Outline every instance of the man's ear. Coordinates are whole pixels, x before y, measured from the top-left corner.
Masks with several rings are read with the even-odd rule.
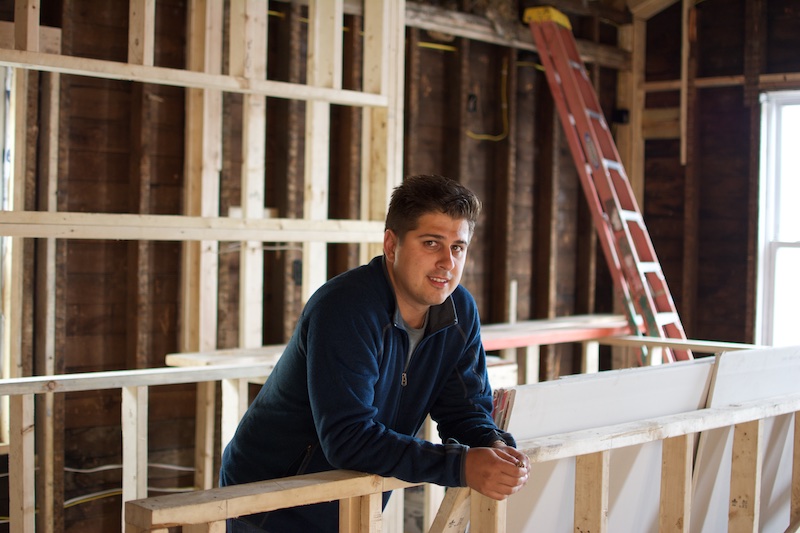
[[[387,229],[384,233],[383,247],[384,255],[388,261],[393,262],[395,258],[395,254],[397,243],[397,237],[395,233],[391,230]]]

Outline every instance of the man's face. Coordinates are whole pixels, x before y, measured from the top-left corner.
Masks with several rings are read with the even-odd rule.
[[[417,228],[408,232],[400,243],[394,231],[386,230],[384,237],[384,251],[391,280],[393,284],[399,308],[404,320],[413,327],[421,327],[429,306],[441,304],[453,292],[460,282],[470,239],[469,222],[464,219],[454,219],[444,213],[428,213],[419,218]]]

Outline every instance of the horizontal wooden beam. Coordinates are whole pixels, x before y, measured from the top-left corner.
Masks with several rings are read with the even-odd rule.
[[[43,26],[39,26],[39,51],[57,54],[61,52],[61,29]],[[15,49],[14,34],[14,22],[4,21],[0,21],[0,48],[11,49]]]
[[[351,498],[419,485],[376,475],[343,470],[330,471],[212,489],[200,492],[183,493],[132,501],[125,504],[126,523],[145,529],[153,529],[188,524],[202,524],[222,521],[226,518],[308,504]]]
[[[383,221],[341,220],[266,219],[239,219],[224,217],[215,218],[172,215],[152,215],[23,211],[2,211],[0,215],[0,235],[15,237],[42,238],[129,240],[176,241],[232,241],[297,242],[362,243],[382,242],[384,229]]]
[[[406,26],[422,29],[523,50],[537,51],[529,28],[521,24],[511,24],[502,29],[485,17],[459,12],[411,2],[406,2]],[[589,63],[596,63],[602,66],[622,70],[630,70],[630,53],[616,47],[599,44],[584,40],[576,40],[577,47],[583,61]]]
[[[718,353],[724,351],[759,349],[768,348],[760,345],[714,341],[687,339],[671,339],[629,335],[631,336],[609,337],[597,339],[598,343],[604,345],[637,348],[642,346],[653,347],[663,347],[685,349],[702,353]]]
[[[47,53],[0,49],[0,65],[33,70],[94,77],[98,78],[147,83],[188,88],[206,89],[245,94],[254,94],[286,99],[310,101],[322,101],[338,105],[369,107],[385,107],[389,104],[386,96],[349,90],[319,87],[269,80],[262,80],[153,66],[141,65]]]
[[[627,0],[628,7],[634,16],[647,20],[677,2],[679,0]]]
[[[791,395],[740,403],[729,406],[703,409],[660,417],[536,438],[517,442],[518,448],[529,456],[531,463],[540,463],[652,442],[674,437],[730,426],[741,423],[793,413],[800,410],[800,394]]]
[[[169,367],[127,370],[78,373],[58,375],[12,378],[0,380],[0,397],[16,395],[73,392],[115,389],[127,387],[154,386],[220,381],[226,379],[236,379],[255,378],[269,374],[275,363],[259,363],[252,361],[244,361],[243,363],[224,365],[185,367]]]
[[[762,90],[789,89],[800,88],[800,73],[776,73],[772,74],[763,74],[759,76],[758,87]],[[693,81],[694,86],[698,88],[706,88],[723,87],[744,85],[745,81],[744,75],[732,75],[715,77],[695,78]],[[666,80],[664,81],[657,81],[645,82],[643,86],[645,92],[654,92],[675,91],[680,89],[681,80]]]

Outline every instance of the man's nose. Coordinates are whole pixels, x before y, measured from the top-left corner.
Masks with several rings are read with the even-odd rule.
[[[437,264],[437,267],[441,268],[448,271],[452,269],[455,263],[451,250],[447,249],[440,254]]]

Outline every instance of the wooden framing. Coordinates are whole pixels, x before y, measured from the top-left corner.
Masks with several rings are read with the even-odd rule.
[[[27,72],[47,72],[50,117],[57,118],[58,76],[63,73],[104,79],[135,81],[133,104],[143,110],[133,118],[133,143],[145,147],[149,94],[154,86],[171,86],[188,89],[186,116],[185,216],[150,215],[150,166],[144,150],[135,156],[131,169],[138,192],[131,200],[132,215],[57,212],[54,195],[39,211],[28,211],[24,205],[27,150],[16,150],[13,211],[1,212],[0,231],[13,241],[11,292],[5,308],[23,311],[23,250],[27,238],[44,239],[42,247],[48,258],[44,279],[54,280],[57,239],[127,239],[134,267],[129,279],[138,300],[129,307],[129,325],[142,335],[134,335],[132,368],[145,365],[153,317],[146,304],[152,281],[153,241],[170,240],[184,242],[181,350],[216,349],[217,243],[221,240],[242,241],[239,345],[254,346],[262,344],[263,242],[299,242],[323,252],[327,242],[381,243],[382,217],[391,187],[401,180],[404,12],[406,3],[371,0],[367,3],[365,34],[380,46],[369,47],[366,53],[372,69],[364,78],[370,86],[364,91],[341,89],[341,38],[343,1],[315,4],[317,31],[309,32],[313,40],[327,34],[313,55],[309,84],[281,82],[266,79],[266,15],[261,1],[235,0],[231,4],[230,74],[222,74],[222,1],[194,0],[189,4],[187,70],[154,66],[156,0],[130,0],[129,7],[128,59],[126,63],[61,55],[56,32],[38,27],[39,2],[19,0],[16,4],[16,25],[0,22],[0,64],[16,69],[15,110],[18,144],[27,138],[26,112]],[[327,116],[331,104],[366,108],[375,132],[369,138],[370,211],[364,220],[327,220],[326,197],[308,193],[315,214],[309,220],[264,218],[265,97],[305,101],[310,109],[322,110],[309,114],[306,168],[315,175],[315,191],[327,187],[327,155],[319,150],[328,140]],[[244,128],[241,219],[219,216],[220,129],[222,92],[244,94]],[[12,467],[12,523],[26,533],[33,527],[33,433],[26,429],[33,421],[32,397],[25,396],[12,401],[11,451],[17,459]],[[209,487],[214,482],[212,425],[216,382],[198,384],[196,486]],[[8,352],[21,361],[21,322],[14,313],[5,313]],[[42,511],[43,521],[52,528],[54,466],[50,460],[42,465],[47,509]],[[58,121],[48,132],[50,158],[40,157],[47,169],[56,166]],[[38,357],[47,373],[54,373],[54,335]],[[40,434],[41,445],[53,458],[53,420],[48,420]],[[305,271],[317,270],[317,285],[327,277],[325,261],[310,261]],[[44,323],[54,330],[54,291],[47,291],[50,298]],[[146,402],[145,392],[129,389],[124,404]],[[141,496],[142,485],[125,482],[125,499]],[[148,453],[132,441],[126,458]],[[49,412],[54,396],[45,396],[42,412]],[[141,429],[141,423],[128,420],[124,423]],[[21,364],[16,364],[12,375],[20,375]],[[55,181],[47,189],[55,195]],[[13,27],[14,39],[6,38]]]

